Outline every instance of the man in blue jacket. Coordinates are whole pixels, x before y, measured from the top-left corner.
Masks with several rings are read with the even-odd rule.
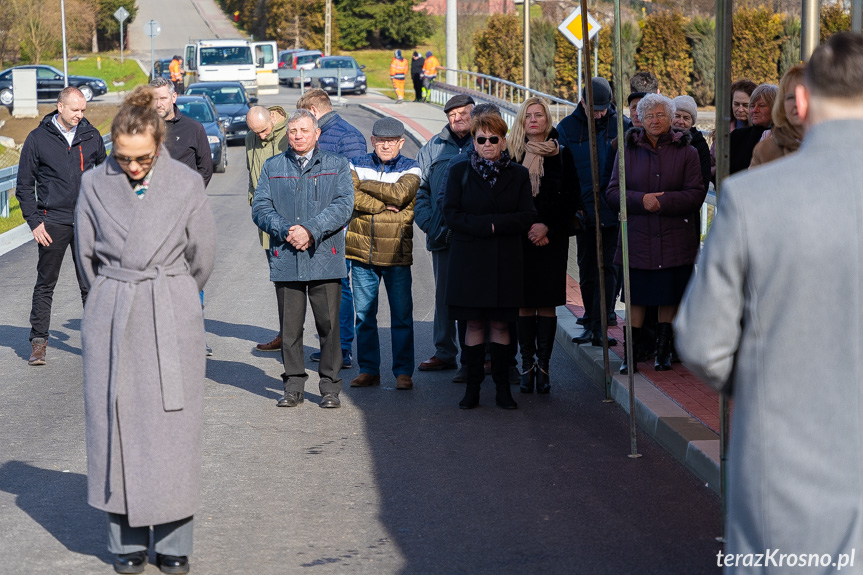
[[[599,222],[595,221],[593,182],[588,125],[588,116],[585,109],[586,91],[582,90],[582,98],[575,110],[558,123],[559,143],[567,148],[573,156],[577,171],[578,185],[586,210],[586,228],[576,236],[578,249],[579,283],[585,311],[584,331],[573,340],[578,344],[591,343],[598,346],[602,344],[602,314],[613,314],[617,285],[617,276],[613,261],[617,246],[619,223],[617,212],[608,206],[605,199],[605,191],[612,171],[605,169],[616,153],[613,143],[617,135],[617,113],[612,102],[612,92],[608,80],[596,76],[592,81],[594,102],[590,120],[596,124],[597,158],[600,181],[599,200]],[[601,311],[601,295],[599,289],[599,267],[597,258],[596,233],[597,224],[601,228],[606,301],[606,309]],[[632,125],[625,116],[623,122],[625,133]],[[609,345],[615,345],[617,340],[609,339]]]
[[[71,246],[73,259],[77,259],[74,241],[74,216],[82,173],[106,160],[106,151],[101,135],[84,117],[87,102],[78,88],[68,87],[61,91],[57,101],[57,111],[46,115],[37,128],[29,134],[22,149],[17,177],[16,192],[23,216],[31,229],[38,246],[37,281],[34,288],[30,318],[31,326],[30,338],[32,349],[29,366],[45,365],[53,295],[67,248]],[[87,290],[78,274],[82,300],[86,302]]]
[[[324,90],[317,88],[308,90],[297,102],[296,108],[309,110],[317,119],[321,132],[318,144],[320,149],[338,154],[349,161],[353,158],[367,154],[366,142],[362,133],[333,110],[329,96]],[[354,337],[354,305],[350,281],[350,261],[346,260],[348,273],[342,281],[342,287],[340,319],[340,326],[342,357],[342,367],[349,369],[352,365],[352,349]],[[314,361],[320,361],[320,352],[313,352],[310,357]]]
[[[277,295],[283,308],[282,328],[285,395],[277,402],[279,407],[295,407],[304,400],[304,385],[308,376],[305,370],[303,352],[303,330],[307,296],[311,305],[321,344],[320,377],[321,407],[336,408],[340,406],[341,379],[339,373],[342,358],[339,349],[339,316],[341,281],[346,275],[344,228],[350,219],[354,202],[352,177],[348,161],[336,154],[322,150],[317,145],[320,132],[315,116],[307,110],[300,108],[287,119],[290,150],[269,159],[264,164],[252,204],[252,219],[259,228],[270,235],[269,263],[271,280],[276,284]]]

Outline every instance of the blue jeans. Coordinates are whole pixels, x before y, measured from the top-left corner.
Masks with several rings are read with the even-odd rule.
[[[354,306],[353,297],[351,289],[351,260],[346,259],[347,269],[347,276],[341,280],[341,302],[339,318],[340,328],[341,350],[351,352],[354,338]]]
[[[361,373],[380,375],[380,347],[377,320],[379,287],[382,279],[385,286],[391,314],[391,333],[393,364],[393,373],[396,377],[403,374],[412,376],[414,369],[414,334],[413,327],[412,279],[410,266],[380,266],[368,265],[353,261],[352,266],[352,274],[356,315],[357,359]]]

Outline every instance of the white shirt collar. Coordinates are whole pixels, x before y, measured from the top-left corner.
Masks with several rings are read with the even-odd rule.
[[[74,139],[77,129],[77,125],[68,130],[65,129],[58,119],[59,114],[55,114],[52,119],[53,124],[57,128],[67,141],[70,147]]]

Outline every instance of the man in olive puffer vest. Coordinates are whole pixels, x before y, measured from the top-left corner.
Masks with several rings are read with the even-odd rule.
[[[374,123],[371,140],[374,152],[353,159],[351,164],[355,195],[354,210],[347,232],[345,254],[352,261],[351,270],[356,318],[357,357],[361,374],[351,382],[351,387],[366,387],[380,384],[380,350],[376,315],[380,281],[385,283],[390,310],[393,370],[398,390],[413,389],[414,346],[411,266],[412,262],[414,207],[421,176],[418,163],[399,154],[404,144],[405,125],[393,118],[382,118]]]

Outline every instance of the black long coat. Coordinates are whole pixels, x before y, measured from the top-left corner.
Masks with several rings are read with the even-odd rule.
[[[446,289],[446,301],[448,305],[472,308],[517,308],[523,306],[523,251],[522,238],[528,231],[536,216],[527,169],[513,161],[501,172],[493,189],[472,167],[469,160],[451,166],[444,202],[444,217],[453,234],[450,247],[449,268]]]
[[[564,146],[557,155],[544,158],[543,171],[539,192],[533,199],[537,214],[536,222],[545,224],[549,230],[547,236],[549,243],[544,246],[536,246],[523,235],[524,265],[524,303],[522,307],[532,308],[564,306],[566,299],[566,280],[569,240],[569,224],[576,211],[586,209],[576,184],[578,178],[572,154]],[[553,128],[548,140],[557,140],[557,132]]]

